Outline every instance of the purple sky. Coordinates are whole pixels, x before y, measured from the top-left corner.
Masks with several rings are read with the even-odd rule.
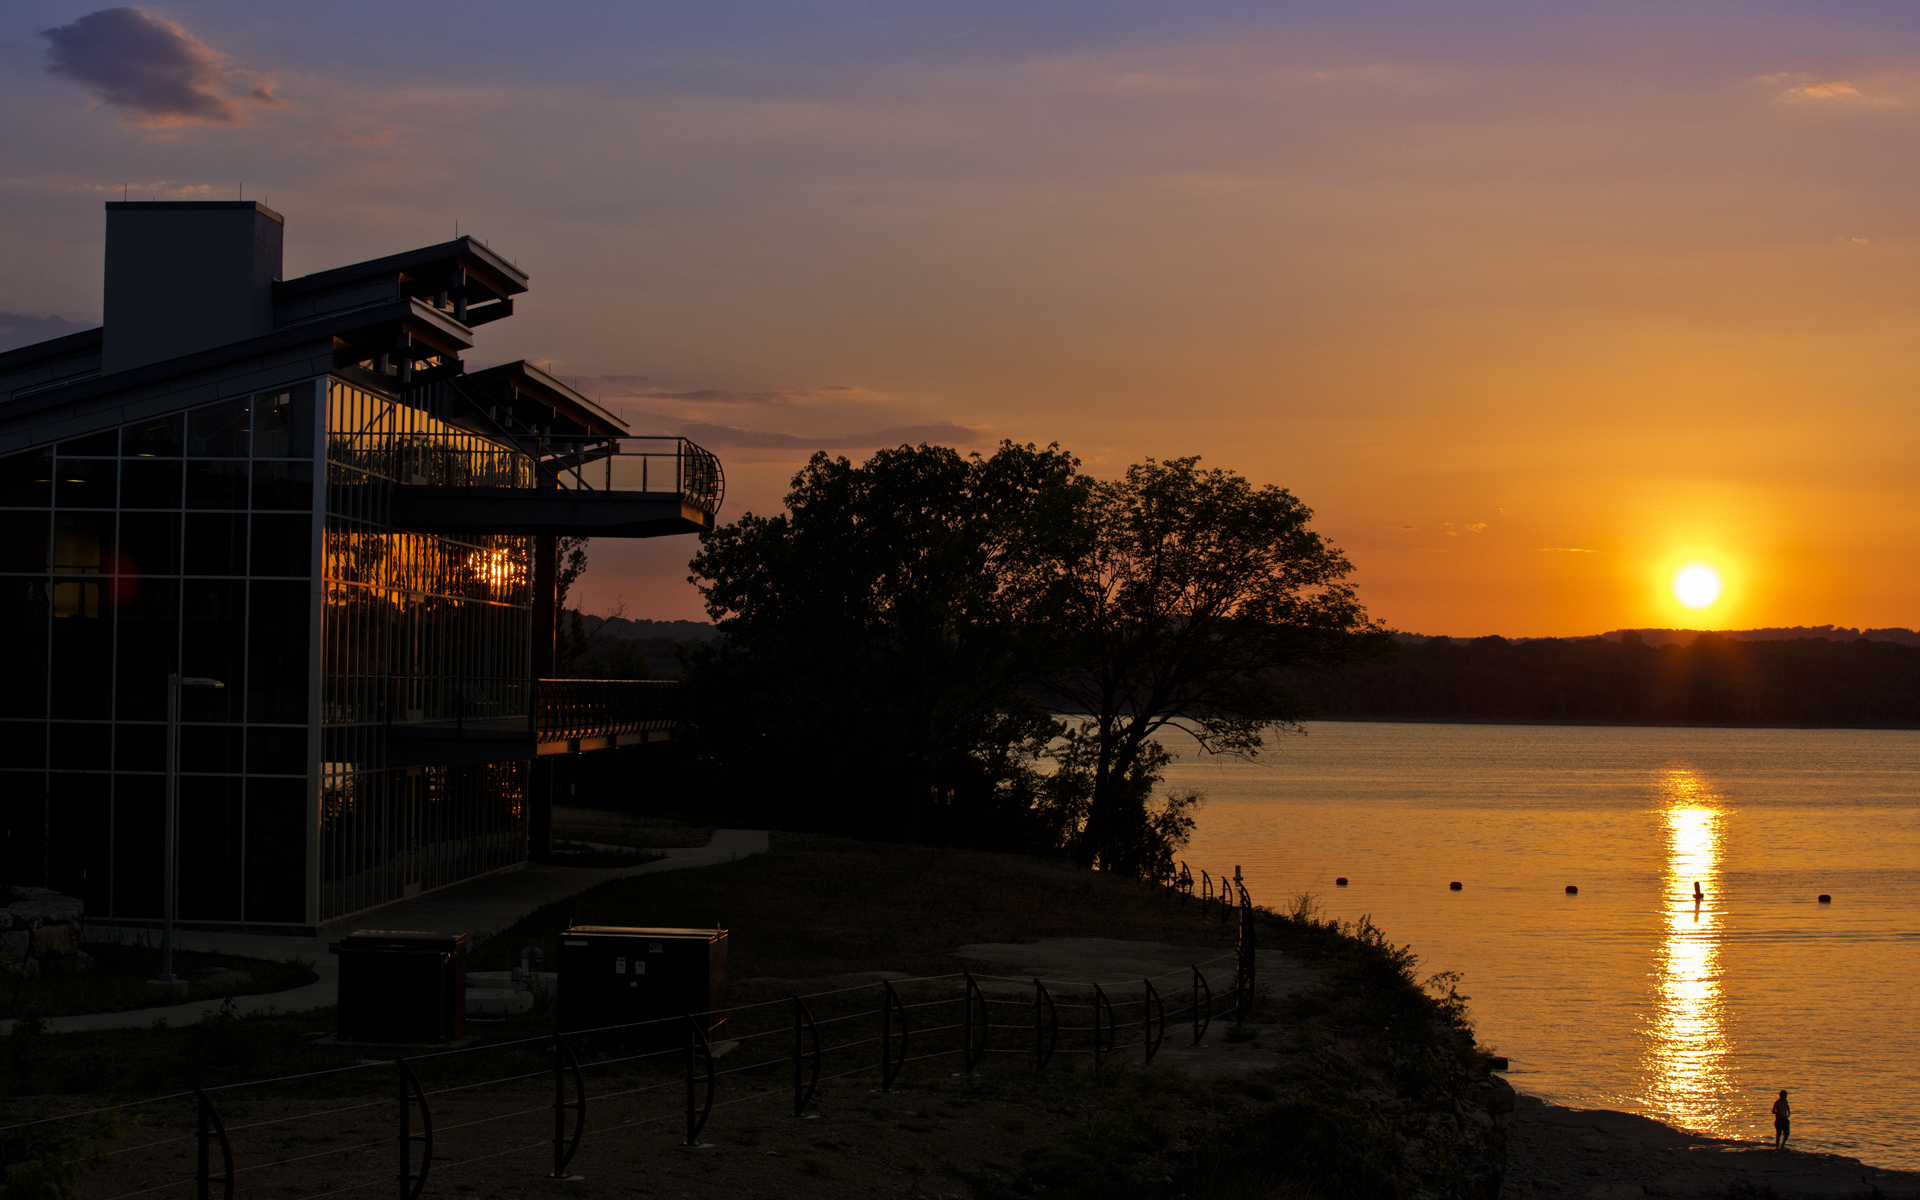
[[[1393,626],[1432,633],[1575,634],[1622,626],[1920,625],[1916,303],[1920,10],[1897,4],[570,4],[161,4],[133,10],[19,1],[0,10],[1,192],[9,269],[0,276],[0,338],[27,340],[98,319],[104,199],[262,197],[288,216],[288,271],[303,273],[472,231],[531,272],[533,290],[514,319],[484,328],[470,365],[529,356],[657,432],[686,432],[724,457],[731,513],[772,509],[805,454],[925,439],[985,449],[1002,437],[1064,444],[1104,475],[1144,456],[1192,455],[1295,490],[1357,565],[1362,597]],[[586,607],[664,619],[701,615],[683,573],[690,540],[596,544]],[[1728,585],[1711,611],[1681,611],[1668,585],[1689,562],[1709,563]]]

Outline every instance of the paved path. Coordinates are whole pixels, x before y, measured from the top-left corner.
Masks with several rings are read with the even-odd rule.
[[[627,868],[579,868],[530,863],[523,869],[473,879],[409,900],[399,901],[326,925],[312,938],[269,934],[178,932],[175,943],[182,948],[282,961],[296,957],[311,963],[319,978],[312,984],[291,990],[234,998],[238,1013],[302,1011],[334,1005],[338,994],[338,959],[327,947],[346,933],[365,928],[477,933],[498,932],[540,907],[612,879],[721,863],[768,850],[767,830],[717,830],[705,847],[664,849],[662,859]],[[47,1030],[55,1032],[151,1026],[161,1019],[172,1025],[192,1024],[219,1007],[219,1000],[201,1000],[183,1004],[121,1012],[46,1019]],[[10,1033],[14,1021],[0,1021],[0,1037]]]

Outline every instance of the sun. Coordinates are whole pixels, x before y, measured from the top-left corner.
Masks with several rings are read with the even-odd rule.
[[[1674,577],[1673,590],[1676,597],[1683,605],[1693,609],[1702,609],[1710,606],[1721,596],[1722,582],[1719,576],[1712,568],[1697,563],[1685,567]]]

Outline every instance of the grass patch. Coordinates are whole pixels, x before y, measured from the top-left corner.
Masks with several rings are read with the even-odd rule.
[[[1162,892],[1129,880],[1014,855],[875,843],[780,832],[768,852],[715,867],[617,879],[540,909],[473,948],[473,969],[505,969],[517,964],[520,946],[536,945],[556,962],[558,934],[573,923],[729,929],[729,973],[735,978],[813,979],[850,972],[892,970],[917,975],[956,971],[950,952],[959,945],[983,942],[1028,942],[1053,936],[1089,936],[1231,946],[1232,928],[1206,925]]]

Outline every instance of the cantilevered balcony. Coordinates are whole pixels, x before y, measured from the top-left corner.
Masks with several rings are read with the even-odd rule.
[[[717,457],[684,438],[598,436],[571,438],[544,436],[530,445],[481,448],[470,435],[418,435],[403,452],[406,472],[392,488],[390,519],[395,527],[428,533],[641,538],[712,530],[724,492],[724,476]],[[532,487],[521,481],[531,474]]]
[[[438,721],[396,721],[388,727],[388,766],[454,765],[518,760],[607,749],[667,739],[676,721],[676,684],[671,681],[546,679],[535,681],[530,715],[509,717],[462,716]]]

